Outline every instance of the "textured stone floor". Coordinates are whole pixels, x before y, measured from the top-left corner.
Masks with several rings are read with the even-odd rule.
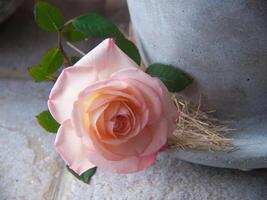
[[[29,77],[27,73],[27,66],[36,64],[44,51],[54,45],[55,38],[39,30],[34,24],[31,13],[31,4],[27,1],[12,18],[0,26],[0,200],[51,200],[81,200],[86,199],[101,200],[106,199],[123,200],[127,199],[154,200],[252,200],[267,200],[267,170],[261,170],[246,172],[200,166],[181,161],[175,158],[175,152],[166,152],[161,154],[154,166],[142,172],[129,175],[117,175],[98,170],[89,185],[84,184],[78,181],[64,169],[64,164],[53,147],[54,135],[48,134],[38,126],[34,116],[46,108],[46,101],[51,84],[36,84]],[[125,22],[128,18],[124,16],[124,21],[119,16],[128,15],[121,11],[126,5],[114,6],[111,0],[105,5],[95,4],[91,8],[105,13],[125,27]],[[116,8],[122,13],[116,12]],[[66,2],[74,2],[70,0]]]
[[[45,99],[48,93],[48,85],[38,85],[31,81],[25,80],[1,79],[0,82],[0,103],[1,107],[0,116],[0,187],[0,199],[41,199],[41,197],[50,199],[60,174],[62,163],[52,146],[54,137],[48,134],[38,126],[34,117],[38,113],[46,108]]]

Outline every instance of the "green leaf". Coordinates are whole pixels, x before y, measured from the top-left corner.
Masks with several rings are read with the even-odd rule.
[[[58,124],[52,116],[49,111],[44,111],[37,116],[36,117],[39,123],[43,128],[49,132],[53,133],[57,133],[57,131],[60,125]]]
[[[60,10],[56,7],[46,2],[42,1],[37,1],[39,2],[35,3],[34,10],[34,15],[36,23],[44,30],[48,32],[55,32],[59,30],[64,24],[64,18]]]
[[[97,167],[92,167],[94,168],[89,169],[83,173],[84,174],[79,175],[71,169],[70,170],[69,166],[66,166],[69,172],[75,176],[76,178],[85,183],[89,184],[91,178],[95,173],[97,169]]]
[[[117,38],[115,39],[116,43],[121,50],[125,53],[134,61],[135,61],[139,66],[141,62],[141,58],[138,50],[134,43],[133,43],[125,38]]]
[[[146,72],[152,76],[157,77],[163,82],[170,92],[178,92],[182,90],[191,83],[193,79],[181,70],[171,65],[166,65],[158,63],[157,63],[150,65],[146,71]]]
[[[75,28],[84,34],[88,37],[100,38],[117,37],[123,37],[123,36],[117,27],[111,22],[110,21],[103,17],[93,13],[88,13],[90,14],[85,14],[77,17],[73,19],[72,23]]]
[[[28,69],[29,73],[36,82],[40,82],[48,80],[52,81],[56,79],[55,78],[54,75],[49,75],[46,70],[45,70],[43,66],[32,66],[34,67],[29,67]]]
[[[79,56],[71,56],[70,61],[71,59],[71,64],[73,65],[81,59]]]
[[[64,57],[60,50],[57,48],[53,48],[49,50],[48,50],[42,58],[40,62],[40,65],[43,66],[48,74],[52,74],[56,72],[62,65],[64,61]]]
[[[64,28],[63,35],[63,36],[67,41],[74,42],[85,40],[87,37],[86,35],[82,33],[78,30],[74,28],[72,24],[69,24],[68,26]]]
[[[49,50],[48,50],[42,58],[39,65],[31,67],[28,69],[30,74],[33,78],[35,81],[39,82],[49,80],[55,80],[55,76],[54,74],[62,65],[64,61],[64,57],[63,55],[58,48],[53,48]]]
[[[140,55],[137,48],[136,47],[132,42],[126,39],[116,26],[111,22],[103,17],[93,13],[89,13],[89,14],[82,15],[73,19],[72,22],[73,26],[78,30],[84,34],[89,37],[100,38],[105,38],[112,37],[114,38],[116,43],[119,47],[123,51],[133,60],[139,65],[140,65],[141,60]]]

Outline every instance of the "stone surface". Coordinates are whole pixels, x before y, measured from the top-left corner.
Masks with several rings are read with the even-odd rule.
[[[24,200],[47,199],[51,199],[53,195],[61,169],[62,162],[57,153],[53,147],[54,136],[47,133],[39,126],[34,116],[46,109],[46,100],[50,86],[42,84],[40,85],[33,82],[34,81],[0,79],[0,106],[1,104],[0,118],[0,200],[19,199]]]
[[[17,8],[23,1],[24,0],[0,0],[0,23],[10,16]]]
[[[204,167],[180,161],[174,157],[173,153],[167,152],[160,155],[155,165],[143,172],[127,175],[117,175],[108,173],[98,170],[92,179],[90,185],[86,185],[74,179],[67,173],[61,181],[60,189],[58,195],[58,199],[75,200],[84,200],[88,199],[101,200],[108,199],[113,200],[134,200],[138,199],[165,200],[227,200],[262,200],[266,199],[267,183],[267,176],[266,171],[243,172],[235,170],[230,170],[215,168]]]
[[[46,102],[51,84],[37,84],[30,80],[26,70],[27,66],[36,64],[45,49],[54,44],[54,37],[39,30],[32,20],[30,0],[26,2],[6,23],[0,25],[0,155],[0,200],[86,200],[99,200],[112,199],[117,200],[136,199],[145,200],[149,199],[154,200],[226,200],[230,199],[237,200],[263,200],[267,198],[267,170],[262,170],[246,172],[200,166],[181,161],[176,156],[176,152],[165,152],[160,155],[155,165],[143,172],[127,175],[111,174],[98,169],[89,186],[77,180],[67,172],[61,159],[53,147],[54,135],[47,134],[37,123],[34,116],[46,109]],[[121,18],[111,13],[117,13],[114,5],[114,10],[107,15],[124,26],[126,26]],[[123,3],[117,8],[121,10],[126,8]],[[110,6],[105,6],[105,12],[109,12]],[[15,31],[20,29],[20,35]],[[65,1],[71,4],[71,0]],[[108,0],[109,3],[115,0]]]

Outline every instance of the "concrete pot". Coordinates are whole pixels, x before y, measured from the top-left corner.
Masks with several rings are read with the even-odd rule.
[[[267,0],[261,0],[254,1],[248,0],[223,1],[219,0],[190,0],[186,1],[180,0],[165,1],[151,0],[142,0],[138,1],[128,0],[128,5],[136,39],[144,61],[146,65],[156,62],[171,64],[184,70],[194,78],[194,83],[183,92],[194,102],[202,93],[205,107],[217,109],[218,119],[231,121],[231,126],[237,130],[230,137],[234,138],[234,144],[238,147],[237,151],[231,153],[198,151],[175,151],[176,156],[184,160],[205,165],[246,170],[267,167]]]
[[[2,22],[10,16],[17,8],[23,1],[24,0],[0,0],[0,23]]]

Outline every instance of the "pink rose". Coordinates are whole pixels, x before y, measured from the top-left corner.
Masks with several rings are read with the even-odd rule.
[[[116,46],[112,39],[106,39],[73,66],[63,70],[51,91],[49,98],[48,105],[50,111],[53,116],[61,125],[56,136],[55,145],[56,149],[69,167],[79,174],[94,166],[112,172],[125,173],[136,172],[144,169],[148,167],[154,162],[159,151],[166,144],[167,138],[175,129],[175,123],[178,113],[165,86],[156,78],[150,76],[144,72],[128,57]]]

